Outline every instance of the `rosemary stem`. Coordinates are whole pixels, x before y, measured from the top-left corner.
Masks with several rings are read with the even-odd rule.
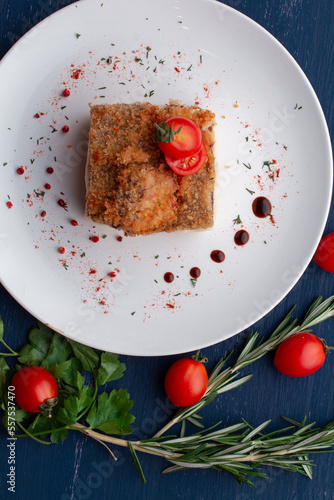
[[[122,439],[111,436],[106,436],[99,433],[90,429],[85,428],[82,424],[77,423],[73,425],[72,424],[71,429],[75,429],[96,440],[100,442],[104,442],[128,448],[128,443],[130,442],[135,450],[140,451],[145,453],[162,457],[167,457],[163,450],[160,452],[141,447],[140,441],[134,442],[127,440]],[[179,457],[182,455],[174,454],[174,459]]]
[[[169,422],[162,428],[152,437],[156,438],[159,437],[163,434],[170,428],[175,424],[178,423],[177,415],[174,419]]]

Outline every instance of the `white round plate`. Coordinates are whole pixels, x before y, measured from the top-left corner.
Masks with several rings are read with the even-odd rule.
[[[212,0],[142,0],[135,2],[83,0],[58,11],[31,30],[9,51],[0,64],[1,217],[0,244],[0,275],[3,284],[16,299],[37,318],[68,337],[96,348],[132,355],[162,355],[185,352],[216,343],[238,333],[262,317],[282,299],[297,281],[310,261],[322,234],[330,206],[332,179],[331,148],[324,116],[314,92],[298,65],[280,44],[260,26],[236,11]],[[149,101],[154,104],[165,104],[171,99],[213,110],[217,119],[217,170],[216,219],[214,229],[201,232],[184,232],[117,239],[121,233],[102,225],[94,225],[84,217],[85,190],[84,174],[89,126],[89,103]],[[252,211],[252,201],[259,196],[266,196],[272,204],[271,217],[257,218]],[[238,229],[248,230],[250,241],[242,247],[234,245],[234,235]],[[211,261],[210,252],[216,249],[222,250],[227,257],[221,265]],[[202,270],[196,284],[190,280],[189,269],[195,266]],[[163,277],[167,270],[175,275],[174,283],[166,284]],[[89,240],[92,235],[100,236],[98,244]],[[61,95],[65,87],[70,90],[69,98]],[[22,176],[16,172],[21,165],[25,169]],[[45,170],[50,166],[55,170],[50,176]],[[61,132],[64,125],[69,125],[69,133]],[[65,208],[58,205],[59,198],[66,202]],[[59,254],[59,247],[65,247],[65,254]]]

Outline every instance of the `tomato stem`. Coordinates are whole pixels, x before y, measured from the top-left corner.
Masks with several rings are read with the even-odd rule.
[[[331,353],[329,352],[332,350],[334,350],[334,347],[328,346],[325,340],[320,338],[321,343],[322,342],[325,354]]]
[[[192,356],[192,358],[195,362],[196,361],[203,363],[207,363],[208,362],[208,358],[204,356],[201,355],[201,351],[199,350],[198,350],[195,355]]]

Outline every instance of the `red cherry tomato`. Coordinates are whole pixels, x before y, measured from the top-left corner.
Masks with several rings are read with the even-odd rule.
[[[173,364],[171,366],[166,373],[164,385],[167,396],[174,405],[182,407],[191,406],[200,400],[206,391],[208,384],[208,375],[203,363],[187,358],[181,358]]]
[[[201,148],[198,153],[188,157],[179,159],[176,159],[169,156],[165,155],[166,162],[173,171],[180,175],[184,176],[193,174],[198,172],[205,164],[207,160],[207,152],[204,143],[202,143]]]
[[[58,391],[57,383],[53,376],[46,370],[40,367],[34,366],[28,366],[18,371],[14,376],[12,380],[12,384],[15,388],[15,399],[17,404],[24,410],[28,412],[35,413],[40,411],[40,405],[42,405],[50,399],[56,398]]]
[[[158,146],[164,154],[173,158],[178,159],[187,157],[196,154],[200,149],[202,141],[202,134],[200,129],[193,121],[183,117],[173,117],[157,127],[163,126],[168,132],[168,126],[174,133],[170,135],[160,134],[158,129],[155,136],[156,140]]]
[[[327,346],[316,336],[310,333],[299,333],[287,339],[280,344],[276,352],[274,360],[275,367],[282,373],[285,375],[293,377],[301,377],[309,375],[318,370],[324,363],[327,350]]]
[[[334,231],[324,236],[321,240],[316,251],[314,256],[314,260],[320,267],[326,271],[330,272],[334,272]]]

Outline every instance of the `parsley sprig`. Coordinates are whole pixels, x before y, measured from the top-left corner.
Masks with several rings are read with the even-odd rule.
[[[86,429],[96,429],[106,434],[127,434],[132,432],[131,424],[135,418],[129,411],[133,404],[127,391],[122,389],[101,392],[99,388],[105,384],[118,379],[122,376],[125,369],[125,364],[120,362],[117,354],[98,351],[65,338],[41,323],[29,331],[28,342],[17,354],[3,341],[3,324],[0,319],[0,338],[2,343],[10,352],[0,354],[0,394],[1,408],[4,412],[3,421],[6,427],[8,422],[7,413],[8,409],[5,396],[7,388],[10,384],[17,367],[10,367],[4,358],[8,356],[17,356],[17,361],[20,366],[41,366],[49,371],[57,381],[59,389],[58,396],[59,402],[53,411],[52,418],[38,414],[37,417],[16,407],[16,424],[24,433],[15,437],[28,436],[46,444],[57,443],[65,439],[69,430],[76,430],[79,422]],[[86,379],[92,379],[94,384],[86,383]]]

